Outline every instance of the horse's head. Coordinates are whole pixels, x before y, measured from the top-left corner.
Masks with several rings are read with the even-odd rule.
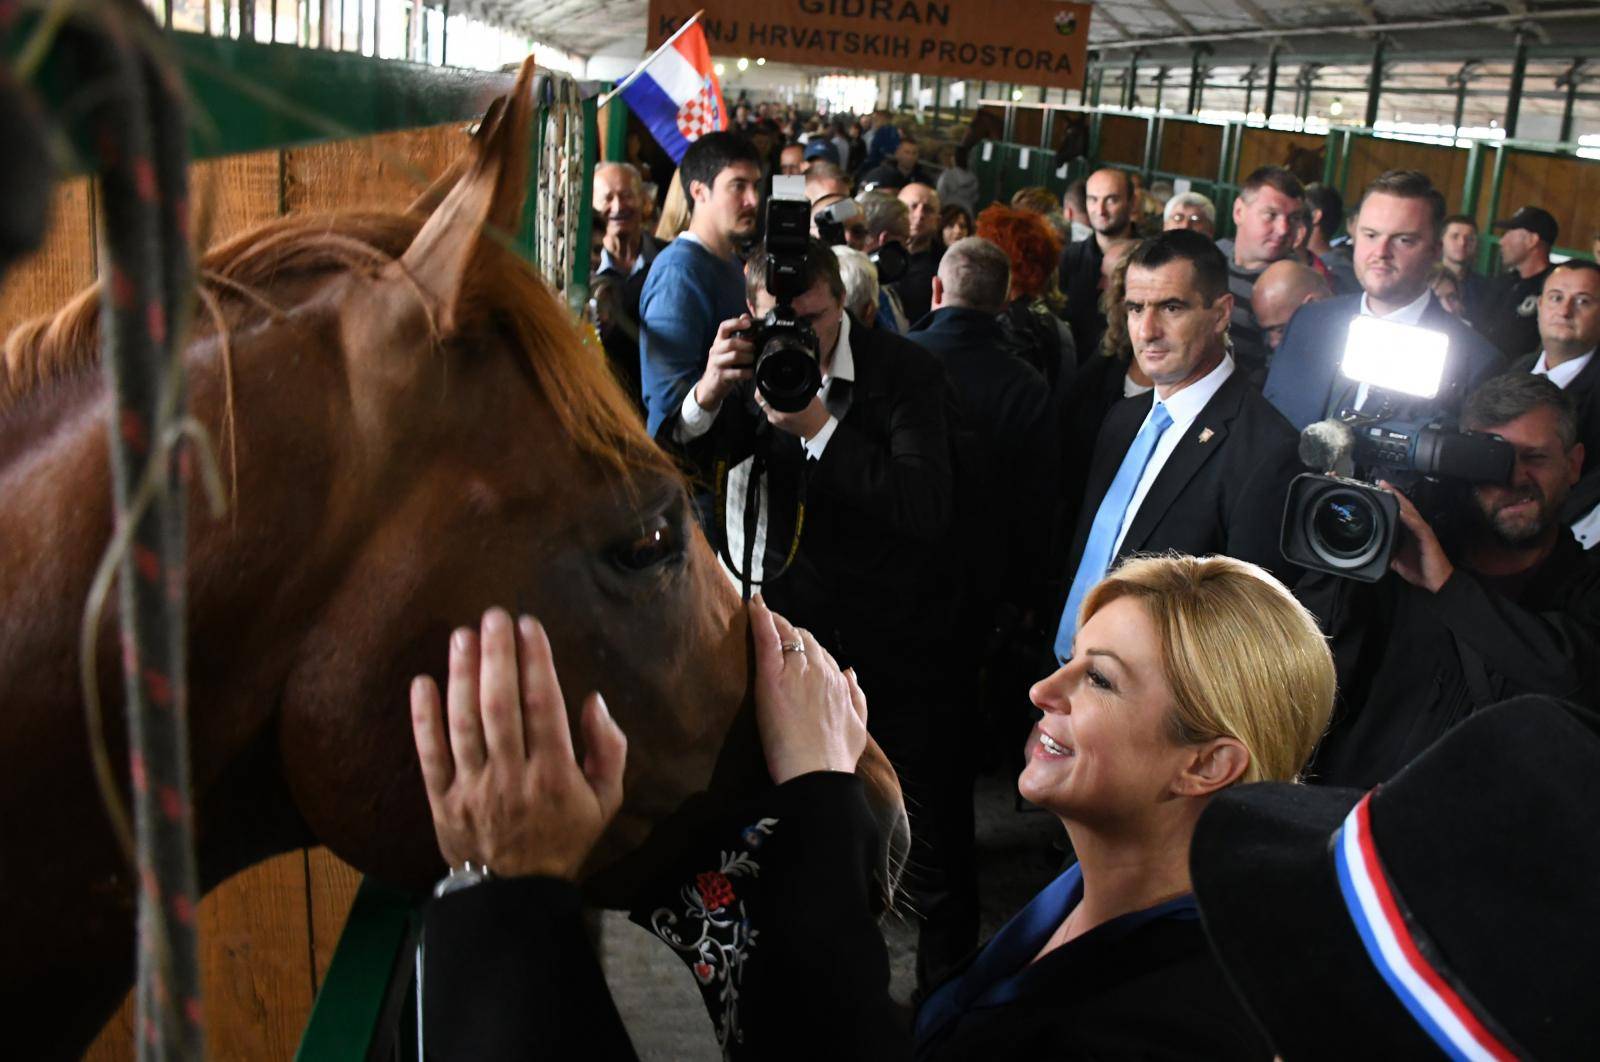
[[[750,717],[750,649],[744,609],[693,521],[682,477],[647,436],[596,347],[585,346],[566,309],[509,246],[521,212],[532,123],[529,64],[508,103],[485,118],[464,172],[427,215],[352,218],[309,233],[303,221],[286,221],[219,249],[217,267],[246,326],[233,329],[228,373],[195,373],[195,407],[236,417],[238,511],[231,530],[199,538],[194,591],[196,639],[205,639],[208,602],[226,616],[241,610],[223,602],[249,585],[267,588],[237,649],[284,639],[276,744],[293,803],[316,837],[363,871],[418,884],[438,874],[437,856],[410,737],[405,690],[411,674],[444,670],[448,632],[494,605],[538,615],[549,629],[564,690],[575,712],[587,690],[599,689],[629,738],[626,802],[593,862],[598,868],[638,848],[659,822],[708,783],[740,789],[764,775]],[[905,842],[898,788],[874,746],[863,768],[897,845]],[[261,286],[293,310],[262,315],[241,292]],[[292,557],[279,556],[274,540],[299,542]],[[300,268],[339,259],[345,268]]]

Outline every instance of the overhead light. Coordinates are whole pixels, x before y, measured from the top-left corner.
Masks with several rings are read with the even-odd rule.
[[[1329,107],[1329,113],[1334,116],[1340,116],[1343,112],[1343,107],[1342,102],[1338,99],[1334,99]]]
[[[766,59],[763,57],[758,57],[755,62],[757,66],[764,66],[766,63]]]
[[[1494,129],[1499,128],[1499,124],[1497,119],[1491,119],[1489,123],[1489,128]]]
[[[714,64],[714,72],[719,78],[724,76],[726,68],[724,63],[719,62]]]
[[[737,62],[737,68],[741,71],[746,71],[749,67],[750,63],[748,58],[742,57]]]
[[[1023,92],[1019,89],[1014,89],[1011,94],[1011,99],[1014,101],[1021,101],[1023,97]]]

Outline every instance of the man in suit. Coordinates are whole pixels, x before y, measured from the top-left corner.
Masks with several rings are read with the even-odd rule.
[[[1382,174],[1365,189],[1356,222],[1354,264],[1363,294],[1344,296],[1305,306],[1291,319],[1272,361],[1264,389],[1265,397],[1298,429],[1348,409],[1358,409],[1373,396],[1340,373],[1350,321],[1360,314],[1443,332],[1450,342],[1440,391],[1433,399],[1405,401],[1401,412],[1408,417],[1428,418],[1457,412],[1467,392],[1503,368],[1502,358],[1492,345],[1440,306],[1428,287],[1428,275],[1440,256],[1440,232],[1445,210],[1444,199],[1421,172],[1395,170]]]
[[[1600,456],[1600,360],[1594,356],[1600,344],[1600,265],[1581,259],[1571,259],[1555,266],[1545,279],[1537,313],[1541,345],[1539,351],[1529,353],[1513,364],[1511,371],[1545,376],[1573,400],[1578,420],[1578,436],[1588,454]],[[1582,544],[1589,549],[1600,539],[1600,472],[1591,466],[1571,494],[1565,516]]]
[[[1295,431],[1254,391],[1227,351],[1226,338],[1233,309],[1227,260],[1212,241],[1190,230],[1171,230],[1141,242],[1130,255],[1125,304],[1134,356],[1155,385],[1153,399],[1126,399],[1109,412],[1096,443],[1068,570],[1070,588],[1053,646],[1058,663],[1071,659],[1080,604],[1118,559],[1133,553],[1173,550],[1190,554],[1221,554],[1256,563],[1284,577],[1290,574],[1279,550],[1279,530],[1289,481],[1301,471]]]
[[[712,514],[708,532],[734,577],[747,587],[759,586],[766,602],[817,638],[843,665],[854,667],[873,704],[868,726],[902,777],[913,830],[908,889],[924,919],[919,951],[919,978],[932,981],[975,946],[978,922],[969,807],[964,831],[948,797],[962,747],[948,677],[955,588],[947,577],[953,488],[945,374],[935,356],[900,336],[862,325],[845,314],[838,260],[827,245],[811,240],[800,271],[807,290],[791,306],[816,332],[823,384],[800,412],[777,411],[751,386],[754,349],[736,334],[776,306],[767,286],[769,264],[763,247],[753,249],[745,271],[749,315],[722,322],[704,373],[682,402],[678,439],[691,462],[708,481],[725,480],[722,510]]]

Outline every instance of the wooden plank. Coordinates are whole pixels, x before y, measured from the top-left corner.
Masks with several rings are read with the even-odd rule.
[[[95,275],[93,203],[90,183],[87,178],[75,178],[58,183],[51,200],[49,223],[44,241],[39,250],[13,266],[0,286],[0,336],[7,335],[17,324],[56,310],[72,296],[93,281]]]
[[[1460,209],[1468,152],[1463,148],[1370,137],[1352,138],[1350,153],[1349,182],[1349,200],[1353,204],[1368,183],[1386,171],[1394,169],[1417,170],[1429,175],[1438,190],[1445,195],[1448,211],[1455,212]]]
[[[209,1056],[220,1059],[285,1059],[294,1056],[314,996],[307,894],[307,855],[299,849],[250,868],[221,885],[202,901],[198,914]],[[133,1056],[131,995],[84,1057],[91,1062],[130,1062]]]
[[[1184,175],[1196,180],[1208,182],[1214,181],[1220,165],[1223,134],[1223,127],[1189,122],[1168,121],[1164,126],[1160,154],[1157,164],[1158,170]]]
[[[1241,185],[1254,170],[1267,165],[1286,166],[1290,160],[1292,149],[1296,147],[1314,151],[1324,148],[1326,144],[1326,136],[1252,127],[1244,128],[1239,152],[1238,179]]]
[[[402,210],[465,149],[469,139],[464,125],[452,124],[289,150],[284,159],[284,202],[288,212],[382,209]]]
[[[1148,120],[1132,116],[1107,114],[1102,116],[1098,149],[1100,161],[1107,163],[1114,163],[1142,168],[1144,163],[1145,140]]]
[[[1555,217],[1559,226],[1558,245],[1588,252],[1591,240],[1600,224],[1600,208],[1593,199],[1600,190],[1600,163],[1580,158],[1513,152],[1507,161],[1498,214],[1501,218],[1508,217],[1521,207],[1527,205],[1540,205]]]
[[[315,985],[320,989],[361,882],[361,874],[325,848],[319,847],[308,851],[310,921],[311,927]]]
[[[191,167],[191,195],[194,201],[197,239],[204,239],[205,247],[214,246],[240,233],[277,217],[280,212],[280,152],[265,151],[197,163]],[[210,231],[201,232],[207,223]]]

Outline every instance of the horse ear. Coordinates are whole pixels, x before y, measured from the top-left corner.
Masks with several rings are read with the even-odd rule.
[[[532,93],[535,63],[531,56],[523,62],[512,93],[491,105],[466,155],[420,197],[411,209],[431,215],[396,266],[431,304],[432,316],[441,336],[454,332],[461,294],[480,254],[489,246],[502,245],[518,227],[526,191],[534,116]]]
[[[477,145],[491,135],[497,127],[506,107],[506,97],[498,97],[493,100],[474,133],[468,150],[457,155],[448,166],[407,208],[407,213],[426,217],[431,216],[458,183],[473,161]]]

